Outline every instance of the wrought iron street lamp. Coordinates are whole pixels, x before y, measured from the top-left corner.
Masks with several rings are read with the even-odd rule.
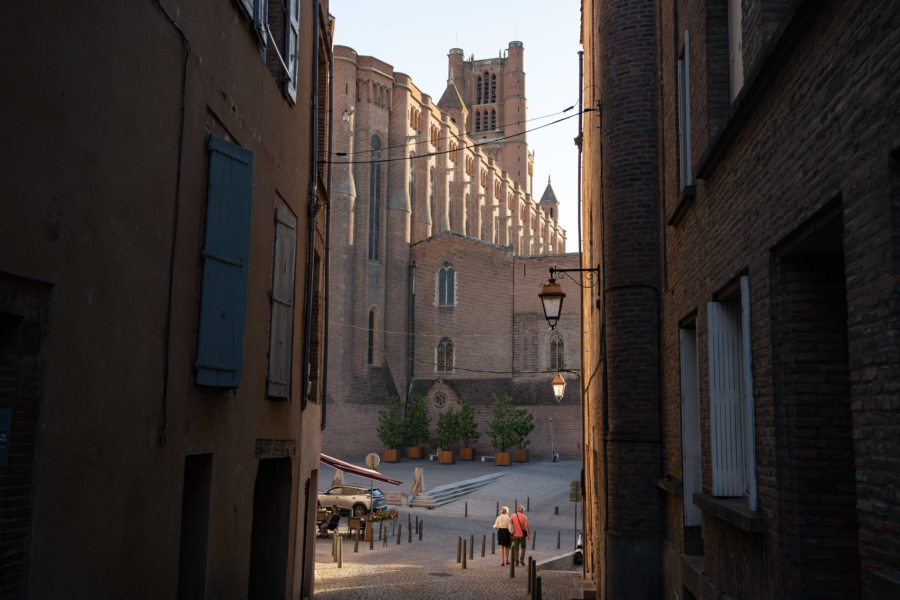
[[[543,285],[539,296],[541,300],[545,317],[550,327],[554,329],[561,314],[563,301],[566,295],[555,279],[551,277],[546,284]]]

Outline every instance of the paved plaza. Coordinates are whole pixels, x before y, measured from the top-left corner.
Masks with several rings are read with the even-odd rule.
[[[581,463],[577,461],[540,462],[498,467],[491,462],[458,462],[454,465],[441,465],[436,462],[406,460],[395,464],[382,462],[377,470],[404,483],[399,487],[376,483],[384,491],[411,490],[415,466],[423,467],[425,490],[502,471],[504,476],[458,500],[433,509],[394,506],[400,514],[397,524],[402,527],[399,546],[396,527],[386,541],[376,539],[373,550],[368,543],[360,540],[358,552],[354,552],[354,541],[344,535],[342,568],[332,560],[332,540],[316,539],[315,597],[321,599],[434,599],[527,598],[527,569],[517,567],[514,578],[510,578],[510,568],[500,565],[499,547],[492,555],[491,542],[497,504],[509,507],[512,514],[516,502],[531,509],[525,512],[535,536],[534,551],[529,541],[527,555],[541,562],[572,551],[575,543],[575,504],[569,500],[570,483],[579,478]],[[581,597],[581,572],[540,570],[543,598],[549,600],[564,600]],[[464,570],[457,560],[457,540],[460,535],[475,542],[474,551]],[[333,470],[321,464],[319,490],[330,488]],[[414,535],[410,544],[407,528],[411,518],[414,530],[417,516],[423,527],[422,542]],[[344,483],[370,483],[353,476],[345,476]],[[361,466],[365,465],[363,457],[341,457]],[[581,505],[579,501],[577,527],[581,528]],[[482,536],[485,536],[485,557],[481,556]],[[557,535],[561,544],[557,550]]]

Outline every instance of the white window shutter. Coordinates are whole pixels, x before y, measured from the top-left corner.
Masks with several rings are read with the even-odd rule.
[[[745,458],[742,396],[744,392],[743,379],[742,340],[740,322],[740,306],[736,303],[709,302],[707,308],[709,343],[708,348],[709,360],[710,426],[713,495],[723,497],[742,497],[745,491]]]
[[[294,301],[294,291],[297,235],[297,218],[281,209],[276,209],[275,243],[270,323],[269,368],[267,392],[270,397],[288,398],[290,390]]]

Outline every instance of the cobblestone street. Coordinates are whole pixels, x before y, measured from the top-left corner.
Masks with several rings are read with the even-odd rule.
[[[396,527],[386,541],[376,539],[372,550],[367,542],[360,541],[358,552],[354,553],[354,541],[345,536],[343,543],[343,564],[341,568],[331,559],[332,541],[317,538],[315,585],[315,597],[330,599],[438,599],[527,598],[527,568],[517,567],[514,578],[510,578],[510,568],[500,566],[499,547],[491,554],[491,536],[498,503],[514,512],[515,501],[524,506],[535,538],[534,551],[529,541],[527,555],[540,562],[574,550],[575,504],[569,501],[569,484],[579,477],[580,463],[575,461],[529,463],[506,468],[479,462],[440,465],[435,462],[409,460],[396,464],[381,463],[378,471],[403,481],[400,490],[408,491],[412,483],[415,466],[423,466],[426,489],[497,472],[506,472],[505,476],[463,498],[434,509],[399,507],[400,545]],[[581,597],[581,572],[540,570],[543,598],[551,600]],[[472,535],[475,546],[464,570],[457,560],[457,539],[461,534],[467,543]],[[415,529],[416,516],[423,522],[423,540],[409,542],[408,525],[410,518]],[[319,489],[325,489],[332,476],[331,469],[322,464]],[[485,557],[481,556],[482,535],[485,539]],[[345,483],[357,481],[353,476],[345,478]],[[561,545],[557,550],[557,534]],[[360,458],[354,464],[364,464]]]

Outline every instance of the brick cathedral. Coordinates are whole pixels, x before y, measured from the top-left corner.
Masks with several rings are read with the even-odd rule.
[[[551,266],[576,267],[577,255],[565,253],[566,234],[558,224],[559,203],[549,182],[538,202],[532,195],[533,155],[528,149],[523,43],[514,40],[500,58],[465,60],[462,49],[450,49],[447,87],[437,102],[416,87],[411,78],[374,57],[359,55],[349,47],[335,46],[333,147],[328,320],[328,408],[322,451],[357,457],[383,448],[376,434],[378,412],[390,395],[404,402],[425,397],[432,420],[432,434],[439,413],[468,401],[474,407],[482,434],[475,450],[493,455],[486,433],[494,398],[508,395],[533,413],[536,427],[529,439],[532,458],[549,458],[552,450],[564,457],[579,458],[580,394],[575,383],[558,405],[549,386],[556,368],[579,369],[580,349],[578,301],[572,300],[555,331],[547,326],[537,294]],[[569,280],[561,284],[573,300],[580,290]]]

